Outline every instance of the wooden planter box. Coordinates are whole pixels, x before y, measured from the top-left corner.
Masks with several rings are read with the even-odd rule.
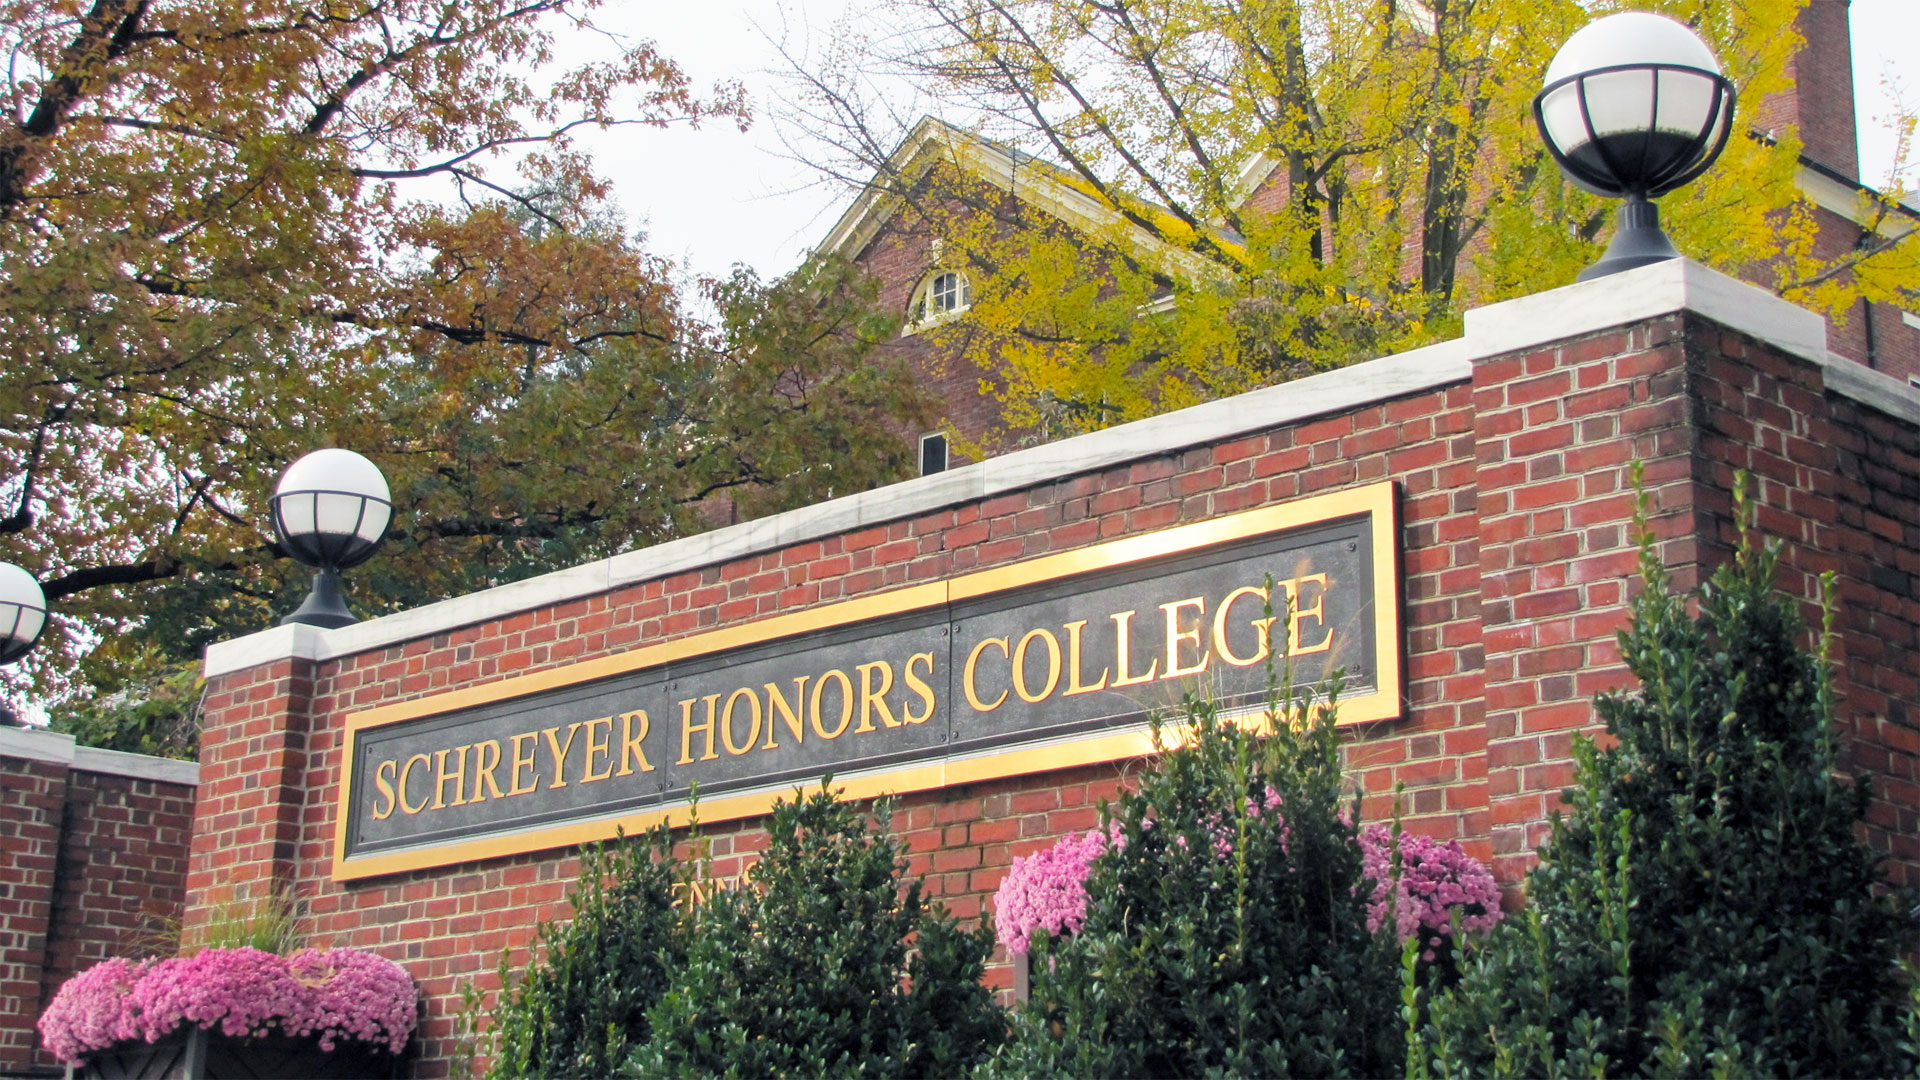
[[[128,1041],[88,1056],[84,1066],[69,1070],[69,1076],[89,1080],[396,1080],[403,1075],[403,1057],[354,1040],[342,1040],[332,1052],[321,1051],[317,1039],[284,1036],[234,1037],[188,1025],[154,1043]]]

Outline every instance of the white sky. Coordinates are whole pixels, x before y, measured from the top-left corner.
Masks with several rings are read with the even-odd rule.
[[[792,48],[824,44],[845,0],[723,0],[665,5],[614,1],[593,16],[605,30],[654,40],[702,86],[730,77],[746,83],[758,120],[746,134],[723,122],[697,131],[628,128],[589,136],[586,142],[603,174],[613,177],[620,205],[649,232],[651,250],[701,274],[718,274],[740,261],[771,277],[791,268],[834,223],[846,197],[842,188],[820,182],[809,168],[787,160],[769,106],[777,103],[779,57],[769,38],[785,35]],[[1893,155],[1893,140],[1883,121],[1895,113],[1896,91],[1910,109],[1920,110],[1920,0],[1852,0],[1851,15],[1863,180],[1884,187]],[[1920,190],[1920,161],[1911,161],[1903,176],[1908,191]]]

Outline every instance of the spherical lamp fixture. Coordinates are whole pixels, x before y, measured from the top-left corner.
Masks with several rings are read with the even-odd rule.
[[[1626,198],[1619,214],[1619,228],[1603,259],[1578,275],[1582,281],[1679,256],[1660,228],[1654,199],[1691,181],[1705,171],[1723,150],[1731,130],[1736,93],[1705,43],[1684,24],[1643,11],[1606,16],[1582,28],[1566,41],[1548,68],[1544,88],[1534,100],[1535,119],[1549,152],[1575,185],[1602,196]]]
[[[328,628],[344,626],[357,621],[347,608],[339,590],[339,572],[365,562],[379,549],[393,514],[389,487],[377,467],[367,458],[345,449],[320,449],[297,460],[283,476],[271,501],[274,530],[281,545],[296,560],[316,569],[312,590],[300,609],[282,619],[282,624],[298,623]]]
[[[0,664],[11,663],[25,656],[37,641],[46,624],[47,611],[44,593],[36,579],[28,572],[12,564],[0,562]]]

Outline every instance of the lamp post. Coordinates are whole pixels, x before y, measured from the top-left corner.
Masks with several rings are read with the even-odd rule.
[[[1724,148],[1730,131],[1736,93],[1705,43],[1687,27],[1663,16],[1629,11],[1594,21],[1572,35],[1551,61],[1542,92],[1534,99],[1534,117],[1550,154],[1576,186],[1606,197],[1625,197],[1616,234],[1603,258],[1578,276],[1583,281],[1680,256],[1660,227],[1654,199],[1693,180],[1706,170]]]
[[[393,516],[390,491],[379,469],[363,456],[345,449],[322,449],[298,459],[284,474],[271,501],[273,526],[279,542],[294,559],[316,569],[311,592],[299,609],[281,620],[282,625],[297,623],[327,628],[346,626],[358,621],[346,607],[339,588],[340,572],[364,562],[378,550]]]
[[[25,570],[12,564],[0,562],[0,664],[8,664],[20,659],[30,652],[47,624],[47,610],[44,592],[35,578]]]

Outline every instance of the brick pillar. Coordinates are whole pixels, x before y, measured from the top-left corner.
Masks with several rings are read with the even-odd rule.
[[[34,1066],[37,1020],[57,883],[69,768],[62,762],[0,755],[0,1073],[25,1073]]]
[[[308,727],[314,680],[314,663],[292,656],[213,678],[206,689],[200,752],[201,780],[196,805],[188,879],[187,936],[206,923],[215,906],[230,902],[256,902],[293,881],[304,792]]]
[[[1630,465],[1641,461],[1663,555],[1681,583],[1690,583],[1697,552],[1693,447],[1697,439],[1688,387],[1691,357],[1682,314],[1671,315],[1475,360],[1473,379],[1480,529],[1481,617],[1485,651],[1485,704],[1493,869],[1503,884],[1517,885],[1546,835],[1561,792],[1572,780],[1571,746],[1576,733],[1596,726],[1593,696],[1633,682],[1619,659],[1616,634],[1624,624],[1638,554],[1631,526],[1634,503]]]

